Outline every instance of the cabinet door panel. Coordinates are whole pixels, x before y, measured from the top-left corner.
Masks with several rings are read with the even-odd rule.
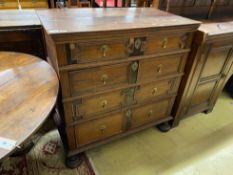
[[[231,48],[232,47],[220,47],[218,48],[213,48],[211,49],[206,62],[203,68],[203,72],[202,73],[201,78],[205,78],[210,76],[219,75],[220,75],[224,68],[225,64],[228,59]]]
[[[191,106],[193,106],[200,105],[204,103],[208,103],[210,101],[212,94],[213,91],[216,85],[216,81],[204,84],[198,85],[198,86],[193,95],[191,102]]]

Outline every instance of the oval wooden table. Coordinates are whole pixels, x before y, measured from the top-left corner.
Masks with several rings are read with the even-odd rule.
[[[34,56],[20,53],[10,52],[0,52],[0,159],[8,155],[15,150],[39,128],[49,115],[55,105],[57,97],[59,85],[57,75],[51,66],[46,62]]]

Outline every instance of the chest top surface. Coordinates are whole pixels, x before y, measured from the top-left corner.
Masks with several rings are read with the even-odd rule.
[[[133,29],[153,28],[160,27],[178,26],[187,25],[196,25],[200,23],[200,22],[161,11],[157,9],[153,8],[115,8],[99,9],[84,8],[80,9],[65,9],[43,10],[38,10],[36,11],[42,23],[48,34],[54,35],[52,34],[76,33],[87,32],[110,31]]]
[[[0,28],[18,27],[29,26],[37,26],[41,24],[39,19],[34,10],[1,10],[0,13]]]

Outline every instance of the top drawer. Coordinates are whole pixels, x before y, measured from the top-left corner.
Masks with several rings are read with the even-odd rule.
[[[102,61],[117,59],[121,59],[127,56],[128,56],[127,44],[128,40],[126,37],[125,39],[111,40],[92,41],[88,42],[71,43],[66,45],[67,50],[68,62],[69,64],[84,63]]]
[[[135,56],[148,55],[159,54],[157,53],[172,51],[182,49],[189,47],[187,41],[188,43],[188,35],[180,35],[168,36],[164,34],[160,34],[160,37],[155,34],[151,33],[146,36],[134,37],[131,36],[123,38],[114,39],[114,38],[110,39],[96,40],[86,41],[82,41],[74,43],[70,43],[65,45],[66,57],[67,57],[65,61],[63,55],[59,59],[59,65],[61,66],[69,64],[79,64],[86,63],[97,62],[121,59],[125,59],[128,57]]]

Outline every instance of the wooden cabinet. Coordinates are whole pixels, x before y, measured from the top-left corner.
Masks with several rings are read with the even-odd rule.
[[[193,45],[193,49],[188,60],[186,73],[182,83],[181,89],[179,90],[179,94],[175,104],[175,107],[173,113],[175,117],[174,125],[177,125],[180,120],[186,116],[189,116],[203,111],[207,112],[211,112],[215,104],[217,99],[225,84],[233,72],[233,29],[233,22],[225,22],[223,23],[216,23],[202,24],[199,30],[196,34]]]
[[[39,57],[46,60],[45,51],[44,38],[42,32],[42,27],[38,17],[37,16],[34,10],[13,10],[7,11],[9,10],[1,10],[0,13],[1,18],[0,19],[0,51],[10,51],[21,52],[31,54]]]
[[[61,132],[66,135],[68,146],[68,155],[71,156],[106,142],[129,134],[139,130],[171,120],[171,110],[183,75],[187,56],[189,52],[193,36],[193,32],[198,28],[199,22],[176,16],[152,8],[150,9],[66,9],[61,11],[53,10],[48,11],[44,10],[37,11],[41,21],[45,29],[45,36],[47,44],[48,55],[51,63],[56,70],[60,78],[62,102],[60,100],[64,113],[63,119],[65,123]]]

